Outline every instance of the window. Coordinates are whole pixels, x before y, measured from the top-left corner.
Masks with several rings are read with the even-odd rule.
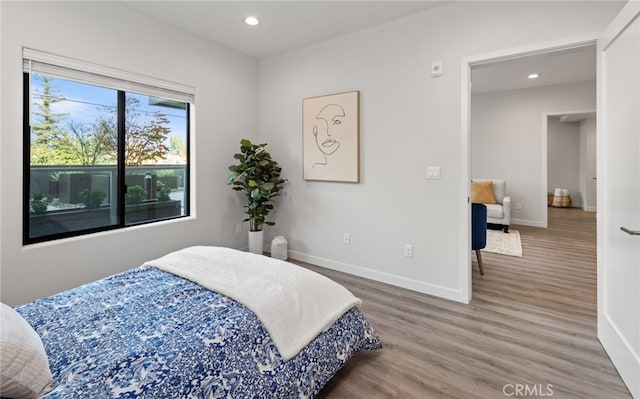
[[[25,49],[24,54],[24,244],[33,243],[181,217],[189,215],[189,112],[194,90],[170,83]]]

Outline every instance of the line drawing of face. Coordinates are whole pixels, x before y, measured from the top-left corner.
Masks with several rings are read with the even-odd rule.
[[[327,157],[335,153],[340,148],[340,142],[333,137],[332,134],[342,124],[342,120],[345,116],[345,112],[342,106],[335,104],[328,104],[321,109],[317,115],[316,118],[317,123],[313,126],[313,133],[317,147],[321,151],[324,161],[315,163],[311,166],[314,167],[317,165],[327,165],[328,161]]]

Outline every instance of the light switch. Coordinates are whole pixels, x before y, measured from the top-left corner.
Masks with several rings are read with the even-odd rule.
[[[436,166],[428,166],[427,169],[427,178],[430,179],[439,179],[441,178],[441,174],[440,167]]]

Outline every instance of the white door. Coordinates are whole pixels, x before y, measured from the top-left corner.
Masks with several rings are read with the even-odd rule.
[[[640,235],[631,234],[640,230],[640,1],[630,0],[614,20],[599,41],[598,104],[598,275],[598,337],[634,398],[640,399]]]

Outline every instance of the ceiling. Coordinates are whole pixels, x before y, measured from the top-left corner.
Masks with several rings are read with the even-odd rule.
[[[443,5],[451,1],[412,0],[408,1],[349,0],[241,1],[225,1],[132,0],[118,2],[153,18],[207,40],[259,59],[331,39]],[[482,93],[585,81],[596,81],[596,50],[594,45],[479,65],[472,68],[472,93]],[[258,26],[248,26],[243,21],[249,15],[258,17],[261,22]],[[540,78],[533,80],[526,79],[533,72],[540,74]]]
[[[501,61],[472,67],[472,93],[482,93],[535,87],[596,80],[596,45],[589,46]],[[537,73],[541,76],[536,79],[528,79],[527,76],[532,73]]]
[[[173,26],[203,38],[259,59],[326,40],[387,22],[447,3],[447,1],[335,1],[206,1],[141,1],[119,1],[119,3]],[[260,25],[252,27],[245,24],[244,19],[249,15],[256,16],[261,21]]]

